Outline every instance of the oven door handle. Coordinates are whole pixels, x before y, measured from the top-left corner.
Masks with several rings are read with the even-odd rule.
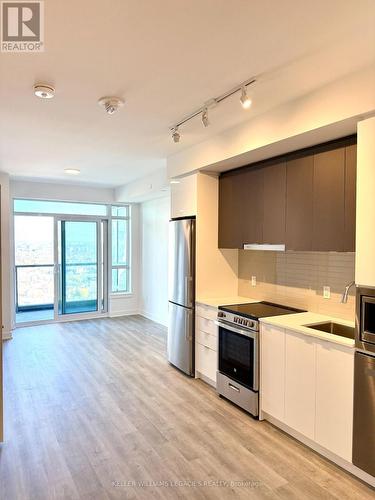
[[[255,340],[257,340],[258,336],[258,332],[256,331],[250,331],[243,329],[234,327],[223,321],[215,321],[215,325],[226,329],[234,333],[236,333],[244,336],[249,337]]]

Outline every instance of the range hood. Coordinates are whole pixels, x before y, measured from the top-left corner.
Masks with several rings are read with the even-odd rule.
[[[248,250],[269,251],[273,251],[284,252],[285,250],[285,244],[244,244],[244,250]]]

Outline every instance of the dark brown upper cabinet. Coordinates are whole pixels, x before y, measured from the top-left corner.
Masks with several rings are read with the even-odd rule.
[[[219,244],[219,248],[243,248],[243,243],[242,235],[244,222],[240,214],[243,213],[243,201],[241,195],[243,192],[243,174],[239,172],[234,172],[220,178],[219,187],[219,233],[218,238]]]
[[[357,148],[356,144],[345,147],[345,226],[344,247],[344,251],[349,252],[355,252],[355,236],[356,214],[356,170]]]
[[[221,175],[219,183],[219,248],[241,248],[247,243],[285,244],[287,250],[304,251],[334,251],[347,252],[355,250],[356,159],[355,136],[289,154],[276,159],[264,161]]]
[[[241,188],[242,192],[240,198],[243,200],[242,209],[240,213],[240,218],[243,230],[242,235],[242,245],[238,248],[243,248],[243,245],[247,243],[263,243],[263,210],[264,188],[264,180],[263,169],[259,168],[246,170],[242,176]]]
[[[263,167],[263,234],[262,243],[269,244],[283,244],[285,240],[286,208],[286,161],[269,166]]]
[[[313,155],[307,156],[288,161],[287,164],[286,212],[286,250],[305,251],[312,250],[313,205],[313,170],[314,172]]]
[[[325,151],[314,155],[313,199],[313,229],[312,250],[317,251],[344,251],[345,243],[345,147],[327,151]]]

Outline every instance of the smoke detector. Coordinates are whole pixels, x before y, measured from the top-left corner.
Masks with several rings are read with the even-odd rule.
[[[107,113],[107,114],[111,115],[117,112],[119,108],[123,106],[125,101],[117,97],[104,97],[100,99],[99,98],[98,104],[103,107]]]
[[[42,83],[37,83],[39,84],[35,84],[33,88],[35,96],[36,96],[42,99],[50,99],[54,97],[55,95],[55,89],[50,85]]]

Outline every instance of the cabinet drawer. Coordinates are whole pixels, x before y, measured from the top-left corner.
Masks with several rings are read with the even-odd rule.
[[[197,316],[196,319],[196,330],[200,330],[215,336],[216,338],[218,335],[218,328],[215,324],[213,320],[211,320]]]
[[[217,336],[208,333],[201,330],[197,330],[196,333],[196,342],[211,349],[215,351],[217,351]]]
[[[217,308],[214,308],[202,305],[197,305],[196,308],[196,315],[210,320],[216,320],[217,316]]]
[[[196,360],[195,358],[196,366],[196,371],[207,377],[216,383],[217,361],[217,353],[213,350],[203,345],[196,343],[195,347],[196,349]]]

